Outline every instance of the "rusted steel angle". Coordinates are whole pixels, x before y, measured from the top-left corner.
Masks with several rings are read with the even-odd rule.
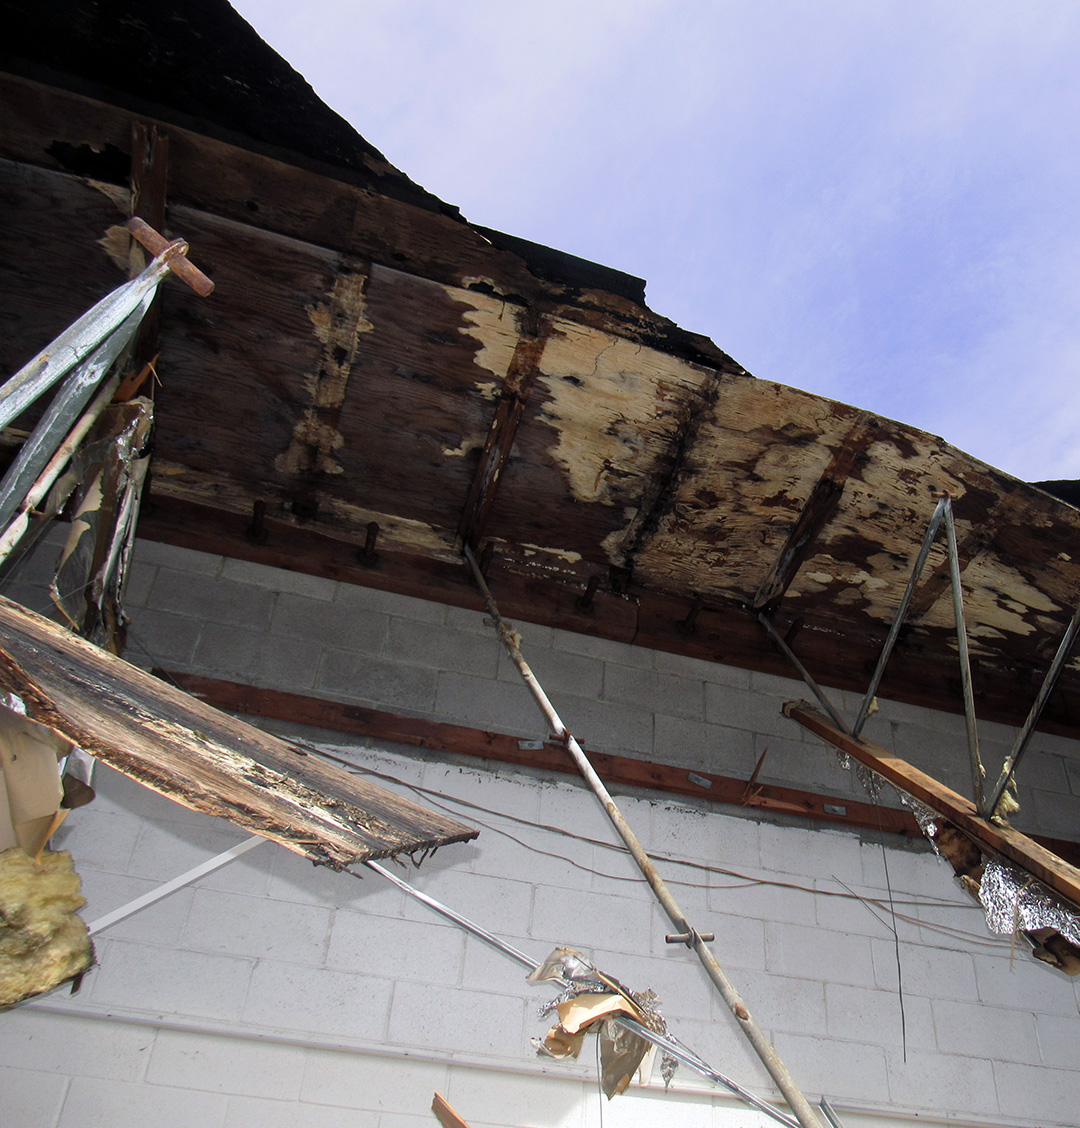
[[[495,413],[464,508],[458,530],[461,543],[475,546],[483,536],[497,493],[500,480],[509,458],[531,389],[537,374],[539,361],[546,341],[533,311],[527,311],[523,319],[523,335],[517,342]]]
[[[837,728],[825,715],[805,701],[790,701],[783,706],[784,714],[878,774],[898,788],[908,793],[952,823],[980,845],[1004,856],[1036,877],[1080,909],[1080,871],[1025,835],[1004,824],[989,821],[979,815],[973,803],[915,767],[872,742],[855,738]]]
[[[318,862],[337,868],[366,860],[420,851],[477,837],[476,830],[377,787],[191,697],[11,601],[0,599],[0,690],[19,696],[30,719],[56,732],[137,781],[193,809],[224,818]]]

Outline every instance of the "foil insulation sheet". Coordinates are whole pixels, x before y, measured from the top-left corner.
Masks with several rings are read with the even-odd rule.
[[[1036,879],[999,859],[994,859],[987,863],[979,886],[979,898],[984,907],[989,928],[1000,934],[1014,934],[1017,930],[1032,931],[1047,928],[1053,929],[1073,943],[1080,946],[1080,917],[1055,896],[1052,891]]]

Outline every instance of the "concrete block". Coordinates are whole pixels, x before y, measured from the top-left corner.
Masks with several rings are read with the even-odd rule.
[[[172,945],[179,943],[195,891],[190,887],[178,890],[167,897],[110,926],[100,934],[112,939],[122,939],[142,943]],[[156,888],[160,883],[148,880],[104,873],[89,873],[84,876],[82,891],[88,902],[79,915],[89,924]]]
[[[253,961],[249,960],[118,940],[110,940],[99,967],[92,973],[94,1002],[106,1006],[126,1008],[144,1013],[169,1014],[228,1020],[239,1017],[251,976]]]
[[[690,901],[684,888],[675,887],[674,892],[680,905],[694,926],[701,932],[712,932],[717,937],[712,947],[722,966],[736,969],[761,971],[765,966],[765,943],[763,922],[757,919],[702,909]],[[683,946],[666,944],[665,935],[676,930],[661,907],[655,906],[652,952],[658,962],[682,964],[697,962],[697,958]]]
[[[422,867],[408,878],[415,887],[448,905],[498,935],[506,933],[522,936],[529,917],[534,888],[524,873],[518,881],[489,879],[472,873],[446,869],[426,870]],[[402,910],[403,918],[425,924],[433,919],[432,910],[409,897]]]
[[[788,1032],[777,1032],[774,1044],[782,1060],[805,1093],[826,1093],[839,1104],[846,1101],[882,1104],[889,1100],[889,1076],[885,1052],[880,1046],[824,1039]]]
[[[819,927],[827,930],[883,938],[892,937],[891,925],[895,926],[902,940],[922,943],[922,934],[918,926],[901,919],[899,914],[913,916],[917,907],[894,897],[896,916],[891,915],[887,896],[878,889],[851,885],[845,888],[832,879],[814,881],[816,920]]]
[[[260,960],[255,968],[242,1014],[245,1023],[287,1033],[302,1032],[330,1035],[343,1040],[381,1041],[385,1035],[387,1015],[393,986],[390,980],[354,973],[269,960]]]
[[[165,543],[140,538],[136,540],[133,559],[141,564],[165,567],[178,571],[207,576],[215,576],[220,574],[224,561],[222,557],[195,550],[169,545]]]
[[[465,947],[460,985],[468,989],[505,996],[521,995],[527,1002],[527,1014],[535,1015],[539,1006],[557,993],[557,988],[549,990],[550,985],[530,985],[525,981],[530,969],[471,935],[465,937]],[[556,945],[544,946],[526,936],[500,932],[499,938],[538,963],[545,958]],[[544,1027],[538,1031],[542,1035],[549,1027]],[[526,1029],[530,1036],[538,1032]],[[542,1021],[537,1018],[536,1025],[540,1027]]]
[[[829,983],[825,987],[827,1023],[826,1032],[829,1038],[902,1048],[906,1036],[908,1047],[930,1047],[934,1045],[934,1026],[930,1000],[904,992],[903,996],[898,992]]]
[[[335,602],[350,613],[357,611],[370,612],[400,617],[433,624],[445,623],[447,609],[443,604],[369,587],[346,583],[340,583],[335,594]]]
[[[582,698],[599,698],[602,690],[604,663],[585,656],[532,646],[526,647],[523,641],[522,648],[529,666],[547,694],[561,713],[562,709],[561,699],[566,695]],[[520,682],[521,675],[504,650],[500,647],[498,675],[501,681]]]
[[[781,977],[760,970],[739,968],[732,976],[735,986],[760,1025],[774,1034],[779,1031],[826,1037],[826,1017],[825,986],[820,981]],[[723,1001],[713,989],[713,1008],[717,1021],[732,1022],[732,1018]]]
[[[494,679],[498,672],[500,649],[498,641],[441,625],[394,617],[389,622],[389,632],[382,655],[389,660],[420,666],[464,673],[479,677]]]
[[[339,911],[335,916],[325,962],[328,967],[382,977],[429,983],[456,984],[460,978],[465,940],[464,931],[429,911],[427,920],[420,922],[406,920],[392,921],[359,913]]]
[[[605,662],[611,662],[623,666],[649,670],[654,669],[653,650],[592,635],[559,629],[555,629],[548,645],[557,651],[579,655]]]
[[[351,651],[333,649],[326,652],[316,680],[316,689],[338,698],[368,702],[379,708],[430,714],[435,705],[438,680],[437,671],[384,660]]]
[[[552,1128],[580,1128],[582,1097],[576,1079],[562,1079],[551,1074],[528,1076],[521,1074],[505,1074],[492,1071],[481,1074],[466,1070],[454,1070],[451,1075],[449,1091],[443,1094],[471,1125],[490,1124],[534,1124],[540,1122]],[[623,1124],[625,1115],[619,1115],[619,1125]]]
[[[864,883],[885,893],[890,887],[894,893],[925,895],[932,894],[937,898],[950,896],[953,891],[953,872],[950,866],[934,853],[929,844],[919,840],[910,849],[899,846],[889,847],[884,859],[881,844],[865,842],[860,845]]]
[[[301,639],[354,654],[377,655],[382,651],[389,623],[388,615],[336,599],[329,601],[288,593],[277,595],[270,626],[271,633],[284,639]],[[243,624],[251,627],[262,624],[253,621]]]
[[[403,1046],[418,1046],[464,1054],[490,1055],[520,1061],[525,1045],[524,1032],[525,1004],[520,997],[509,997],[445,986],[398,981],[395,985],[387,1036],[388,1042]]]
[[[148,606],[133,612],[128,633],[128,660],[148,667],[177,665],[186,669],[192,662],[203,624],[200,619]]]
[[[71,851],[78,872],[93,868],[121,873],[125,871],[142,828],[142,820],[132,814],[110,811],[96,811],[92,808],[84,808],[71,812],[52,839],[51,848]]]
[[[458,797],[480,805],[489,811],[535,823],[538,815],[541,786],[534,777],[512,767],[495,764],[478,768],[432,761],[406,761],[400,758],[394,770],[404,777],[404,770],[410,763],[418,769],[423,786],[450,799]],[[461,806],[457,808],[458,816],[468,822],[468,808]],[[485,817],[479,811],[477,817]]]
[[[767,921],[765,925],[767,969],[778,974],[797,978],[821,980],[828,984],[841,983],[858,986],[875,986],[872,941],[865,937],[849,936],[795,924]]]
[[[901,942],[899,946],[899,956],[904,995],[919,995],[931,998],[965,1001],[976,1000],[975,961],[970,952],[959,952],[936,948],[928,950],[920,945]],[[896,990],[898,985],[896,946],[891,938],[872,941],[877,986],[887,990]]]
[[[1076,1016],[1078,1008],[1075,993],[1068,988],[1072,985],[1019,949],[1015,958],[980,955],[974,962],[979,1001],[994,1007],[1006,1007],[1046,1014]]]
[[[652,950],[654,937],[652,907],[649,900],[591,892],[540,887],[536,889],[529,932],[542,946],[547,943],[578,948],[597,948],[614,952],[641,953]]]
[[[167,881],[235,846],[247,836],[237,828],[207,818],[205,823],[165,822],[144,822],[128,865],[128,875],[160,882]]]
[[[649,851],[658,855],[698,859],[712,866],[738,869],[757,868],[760,864],[759,823],[755,818],[736,815],[722,815],[713,810],[700,808],[673,799],[654,803]]]
[[[335,581],[302,572],[239,559],[226,557],[222,562],[221,577],[225,579],[266,589],[275,592],[285,592],[325,601],[333,600],[340,584]]]
[[[647,709],[599,701],[591,698],[563,694],[554,699],[558,711],[563,720],[584,747],[619,754],[648,753],[653,749],[653,714]]]
[[[305,1052],[302,1048],[260,1041],[161,1029],[156,1039],[147,1074],[149,1084],[169,1086],[179,1089],[258,1096],[280,1101],[294,1099],[299,1095]]]
[[[143,563],[136,559],[129,568],[124,591],[123,602],[126,609],[146,606],[158,571],[156,566]]]
[[[330,931],[332,913],[327,908],[198,888],[195,892],[184,933],[183,945],[193,950],[261,958],[274,958],[315,965],[322,964]]]
[[[1035,1023],[1042,1062],[1054,1068],[1080,1070],[1080,1016],[1076,1015],[1069,1016],[1036,1014]]]
[[[293,1101],[278,1101],[254,1097],[233,1097],[229,1099],[224,1128],[378,1128],[379,1114],[348,1108],[309,1104]]]
[[[191,1128],[192,1124],[204,1128],[222,1128],[228,1100],[225,1096],[185,1089],[75,1077],[71,1082],[57,1128],[115,1128],[119,1125],[152,1125],[156,1128]]]
[[[671,1023],[671,1032],[714,1068],[770,1100],[775,1100],[777,1096],[775,1085],[750,1043],[729,1013],[725,1020],[712,1019],[698,1020],[682,1017]],[[675,1084],[684,1083],[698,1076],[686,1066],[680,1064]],[[754,1120],[748,1120],[748,1124],[760,1128]],[[717,1124],[726,1126],[726,1121],[718,1119]],[[803,1079],[795,1073],[801,1084]]]
[[[525,686],[521,684],[502,683],[460,674],[443,671],[438,674],[434,711],[437,716],[469,726],[525,736],[531,739],[545,739],[548,735],[544,719]]]
[[[892,1099],[897,1109],[928,1113],[932,1116],[973,1114],[983,1117],[995,1117],[998,1111],[993,1070],[990,1061],[956,1055],[927,1053],[909,1043],[906,1062],[900,1049],[892,1048],[886,1050]]]
[[[0,1065],[0,1090],[3,1094],[3,1110],[4,1122],[15,1128],[52,1128],[56,1123],[67,1092],[68,1078],[61,1074],[48,1073],[41,1070],[16,1068]]]
[[[750,671],[684,655],[656,650],[653,654],[653,663],[656,671],[705,682],[712,682],[737,688],[748,689],[750,685]]]
[[[1076,1123],[1077,1095],[1080,1090],[1080,1071],[1048,1068],[1005,1062],[994,1062],[993,1069],[1001,1114],[1028,1123],[1036,1123],[1042,1126],[1058,1125],[1067,1126]]]
[[[932,1002],[938,1049],[945,1053],[1019,1062],[1038,1065],[1041,1061],[1034,1016],[1029,1012],[987,1006],[982,1004],[936,999]],[[1080,1031],[1080,1021],[1073,1021],[1074,1034]]]
[[[861,884],[863,879],[862,862],[858,839],[848,831],[821,829],[811,830],[762,822],[759,833],[762,865],[766,870],[801,873],[813,878],[830,878],[852,884]]]
[[[162,567],[158,571],[150,596],[153,606],[158,610],[187,616],[209,622],[228,623],[249,627],[265,627],[269,624],[276,597],[275,593],[264,589],[230,580],[178,571]]]
[[[711,884],[709,892],[709,906],[715,911],[766,921],[785,922],[802,925],[809,928],[816,924],[814,893],[787,886],[807,882],[800,876],[759,870],[756,874],[748,872],[747,877],[757,876],[763,883],[752,883],[738,879],[729,879],[726,885],[718,875]],[[773,881],[785,883],[772,885]]]
[[[292,692],[306,692],[314,686],[322,652],[321,644],[310,640],[296,639],[284,640],[266,633],[218,623],[206,623],[193,658],[193,664],[212,675],[249,684],[270,686]]]
[[[704,683],[668,674],[661,674],[648,669],[619,665],[609,662],[604,665],[603,700],[630,705],[654,712],[700,719],[704,717]]]
[[[39,1070],[62,1076],[76,1070],[82,1076],[133,1082],[143,1078],[155,1039],[155,1033],[146,1028],[108,1019],[82,1017],[35,1008],[31,1005],[6,1012],[3,1019],[5,1035],[0,1041],[0,1064],[22,1070]],[[7,1085],[0,1085],[6,1108],[9,1112]],[[38,1124],[39,1120],[27,1120],[27,1124]],[[52,1123],[44,1119],[39,1123]]]
[[[704,682],[705,708],[704,717],[710,723],[738,729],[754,730],[753,711],[755,696],[749,689],[715,682]]]
[[[1049,836],[1075,839],[1080,820],[1080,796],[1037,790],[1027,792],[1033,810],[1034,818],[1021,818],[1025,813],[1023,806],[1019,817],[1014,820],[1016,824]],[[1022,804],[1025,797],[1023,788],[1021,788],[1021,798]]]
[[[473,874],[498,880],[527,880],[532,883],[587,890],[603,881],[592,871],[611,872],[608,858],[597,859],[595,847],[573,839],[556,839],[551,834],[488,816],[473,819],[474,826],[482,821],[481,836],[467,867]],[[448,866],[457,856],[457,847],[440,852]]]
[[[661,762],[721,774],[748,776],[754,767],[752,734],[744,730],[658,714],[655,719],[654,756]]]
[[[289,850],[281,849],[275,851],[268,893],[275,901],[292,901],[375,914],[385,917],[396,917],[400,913],[403,895],[397,888],[373,872],[358,867],[358,872],[368,875],[361,881],[346,873],[337,872],[325,866],[318,866]]]

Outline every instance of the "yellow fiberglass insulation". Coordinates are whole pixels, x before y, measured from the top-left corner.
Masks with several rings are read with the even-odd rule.
[[[93,963],[94,955],[86,924],[75,912],[86,903],[80,892],[80,879],[74,870],[70,853],[64,851],[44,852],[37,863],[18,846],[0,852],[0,1010],[7,1009],[23,999],[42,993],[87,970]]]

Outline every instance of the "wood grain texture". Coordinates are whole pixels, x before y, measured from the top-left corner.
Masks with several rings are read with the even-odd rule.
[[[322,864],[338,868],[368,859],[411,853],[474,838],[478,831],[388,792],[234,718],[170,686],[12,602],[0,598],[0,688],[23,699],[28,716],[141,783],[190,808],[227,819]]]

